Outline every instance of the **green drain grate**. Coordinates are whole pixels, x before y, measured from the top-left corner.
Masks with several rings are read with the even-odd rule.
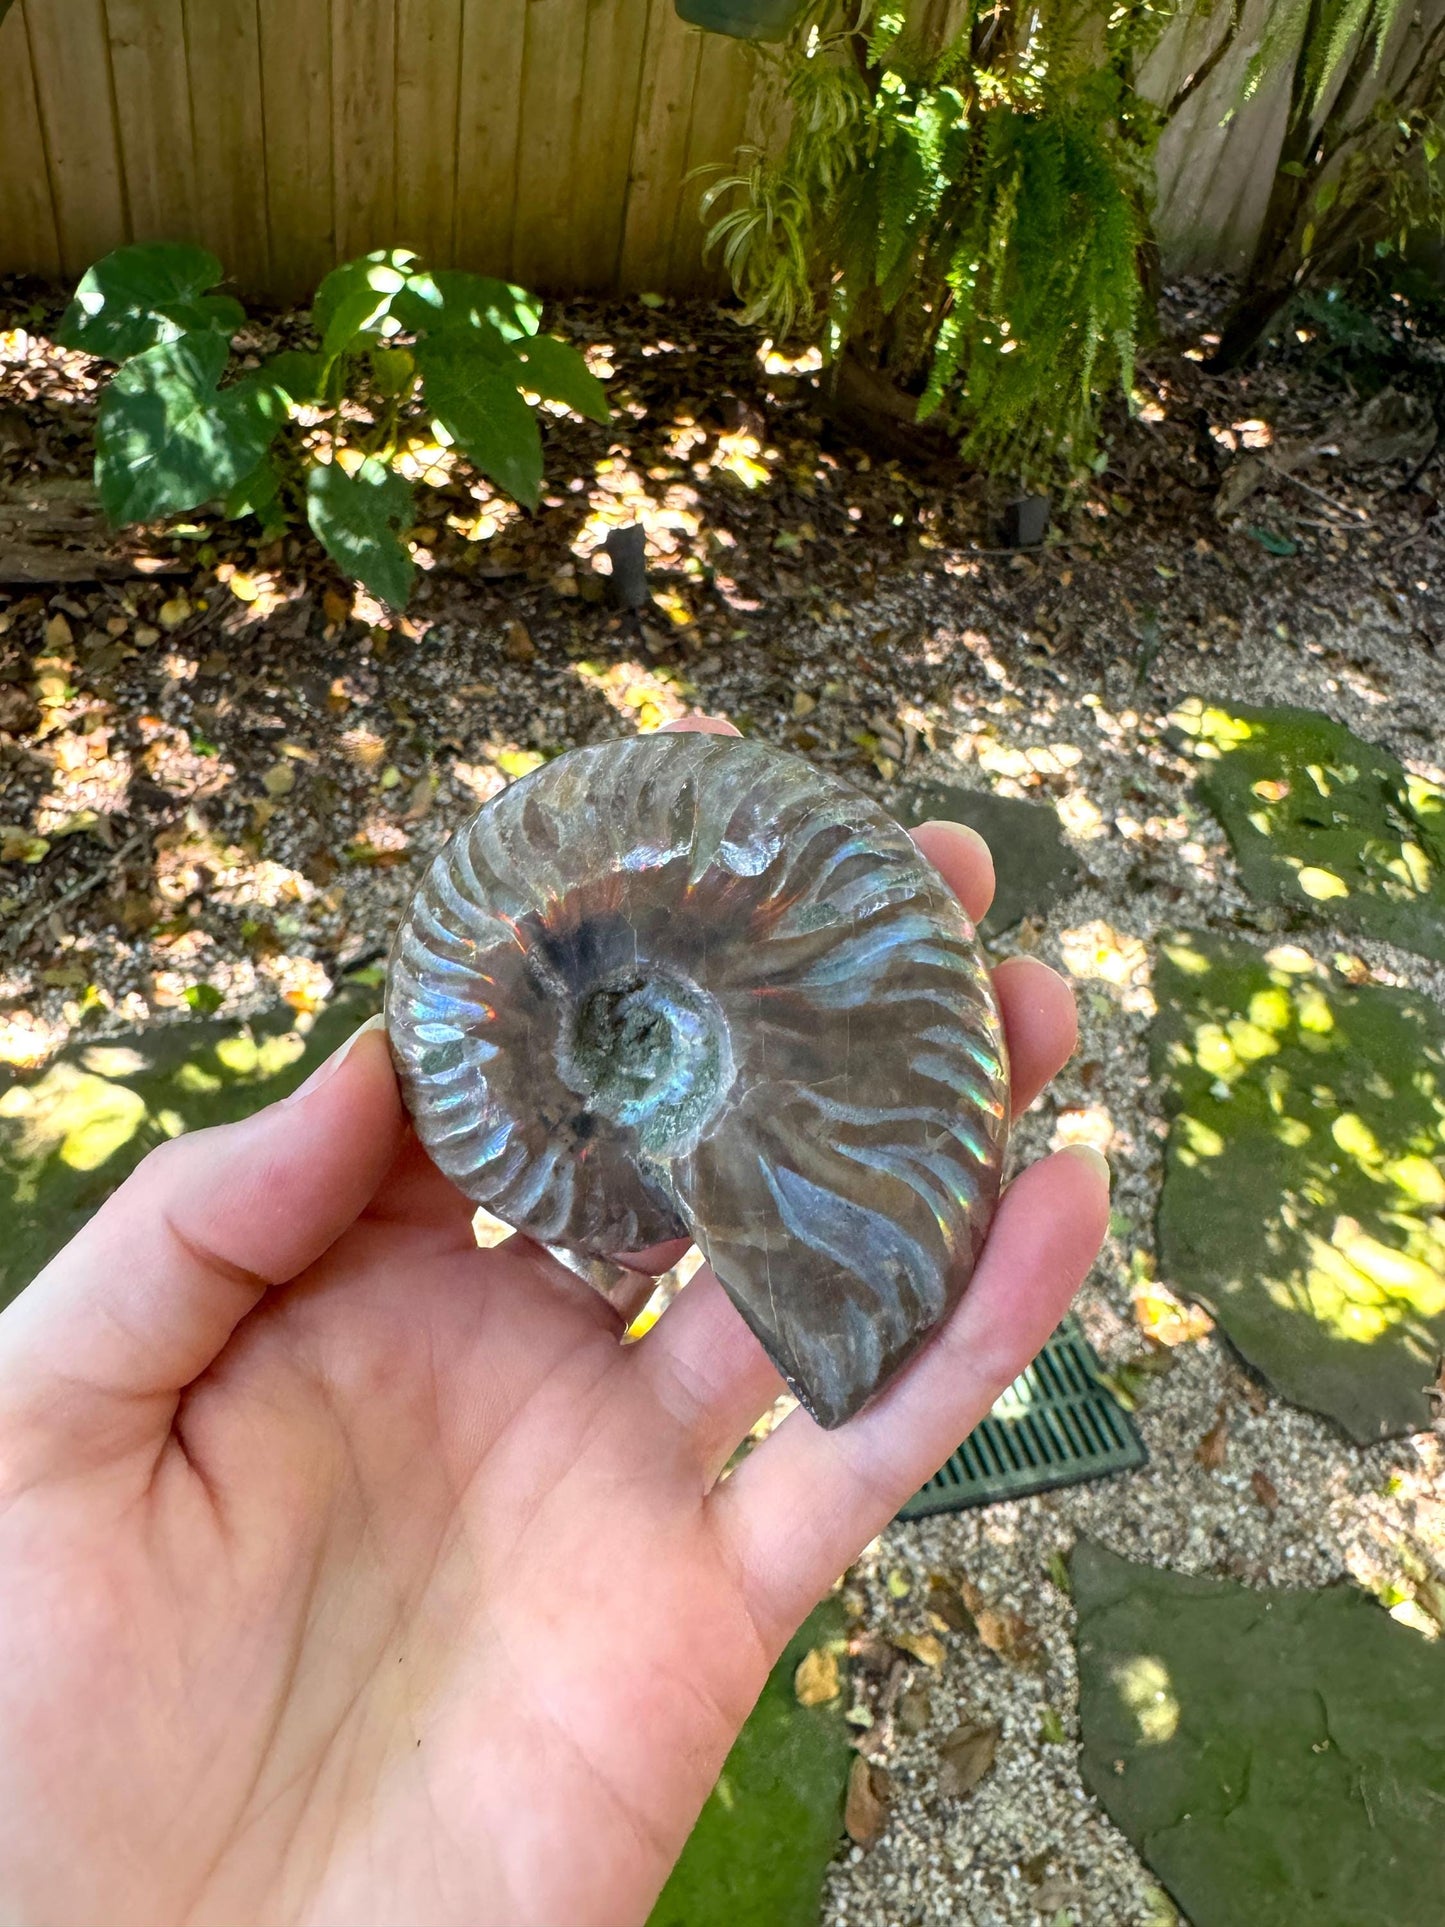
[[[901,1509],[901,1519],[914,1519],[1091,1480],[1143,1466],[1148,1455],[1136,1427],[1099,1378],[1097,1360],[1073,1314],[1068,1315],[1037,1357],[933,1478]]]

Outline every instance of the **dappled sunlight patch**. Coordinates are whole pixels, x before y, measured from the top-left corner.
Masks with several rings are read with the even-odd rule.
[[[1295,1401],[1326,1413],[1361,1440],[1425,1427],[1431,1419],[1424,1389],[1445,1337],[1445,1016],[1411,992],[1340,983],[1293,946],[1265,953],[1195,933],[1165,939],[1156,980],[1160,1011],[1152,1035],[1153,1063],[1171,1125],[1159,1226],[1161,1267],[1168,1280],[1208,1304],[1245,1358]]]
[[[1074,978],[1102,984],[1126,1012],[1153,1013],[1152,969],[1147,945],[1141,938],[1118,931],[1103,919],[1058,933],[1064,966]]]
[[[1088,1144],[1106,1155],[1114,1144],[1116,1133],[1113,1116],[1107,1105],[1098,1104],[1065,1108],[1058,1113],[1050,1144],[1052,1150],[1075,1144]]]
[[[109,1040],[73,1043],[36,1075],[0,1079],[0,1220],[7,1234],[0,1246],[0,1305],[14,1295],[83,1223],[150,1148],[187,1130],[238,1118],[290,1092],[378,1003],[375,991],[350,988],[314,1013],[299,1014],[284,1003],[251,1024],[193,1018],[149,1026]],[[319,987],[304,971],[295,970],[295,982]]]
[[[690,712],[689,692],[675,674],[651,669],[635,661],[626,660],[605,666],[584,659],[573,664],[575,674],[584,685],[600,694],[610,707],[641,732],[654,731],[667,722],[679,720]]]
[[[1196,697],[1182,705],[1169,719],[1188,739],[1201,768],[1200,791],[1226,830],[1248,889],[1262,897],[1315,912],[1340,925],[1392,941],[1445,961],[1445,790],[1324,715],[1304,709],[1209,705]]]
[[[1138,1654],[1130,1656],[1114,1668],[1111,1677],[1121,1700],[1136,1719],[1138,1741],[1145,1746],[1161,1744],[1173,1738],[1178,1730],[1180,1715],[1179,1703],[1171,1688],[1169,1668],[1157,1655]]]

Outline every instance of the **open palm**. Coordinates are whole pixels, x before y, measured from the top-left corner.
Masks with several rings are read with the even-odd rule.
[[[620,1347],[618,1313],[525,1238],[479,1252],[466,1203],[423,1158],[404,1121],[383,1038],[366,1034],[284,1105],[157,1151],[0,1322],[0,1915],[25,1927],[277,1927],[294,1921],[352,1927],[637,1926],[645,1917],[777,1653],[819,1595],[1022,1369],[1062,1313],[1102,1236],[1107,1187],[1090,1159],[1061,1152],[1011,1185],[964,1305],[903,1378],[859,1419],[831,1434],[795,1412],[721,1484],[721,1468],[780,1387],[775,1371],[706,1270],[639,1345]],[[1043,966],[1020,960],[998,971],[1018,1104],[1027,1103],[1072,1048],[1072,1001]],[[992,891],[988,854],[968,833],[931,825],[918,839],[977,917]]]

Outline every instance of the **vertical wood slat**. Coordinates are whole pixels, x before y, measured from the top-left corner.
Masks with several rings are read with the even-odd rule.
[[[335,235],[338,254],[342,260],[397,243],[395,146],[396,0],[339,0],[332,7],[332,103],[334,150]]]
[[[228,276],[250,292],[265,289],[270,271],[260,39],[256,0],[185,0],[185,31],[191,86],[191,117],[196,169],[196,215],[200,235],[220,258]]]
[[[458,122],[463,0],[397,0],[397,50],[395,155],[396,177],[396,241],[417,251],[433,264],[449,262],[453,243],[456,178],[456,130]]]
[[[587,28],[584,83],[577,120],[577,162],[571,220],[575,231],[573,258],[576,289],[610,290],[616,283],[622,240],[634,132],[647,48],[648,8],[638,0],[586,0]]]
[[[648,51],[634,134],[618,279],[623,287],[646,287],[649,277],[664,278],[668,269],[686,165],[688,134],[703,35],[679,21],[670,0],[650,0],[647,36]]]
[[[284,302],[305,299],[336,262],[333,156],[331,54],[331,0],[258,0],[262,70],[266,197],[271,260],[270,293]]]
[[[521,123],[517,154],[516,210],[510,254],[512,274],[528,287],[555,289],[571,284],[577,235],[573,203],[579,167],[590,163],[590,157],[579,155],[577,136],[587,38],[587,11],[574,0],[528,0],[521,100]]]
[[[58,278],[62,270],[53,199],[24,15],[15,8],[0,29],[0,272],[25,271]]]
[[[129,214],[130,237],[136,241],[190,239],[196,235],[195,169],[183,0],[105,0],[117,127]]]
[[[492,274],[506,274],[510,267],[527,0],[464,0],[455,220],[453,256],[459,265]]]
[[[44,132],[62,271],[71,279],[128,237],[120,153],[116,137],[108,41],[103,0],[29,0],[14,11],[27,27],[40,117]]]
[[[715,292],[723,278],[715,254],[704,261],[705,228],[700,215],[700,202],[714,176],[708,171],[722,166],[730,172],[745,132],[755,59],[743,43],[715,35],[703,36],[678,205],[667,272],[667,285],[676,289]]]

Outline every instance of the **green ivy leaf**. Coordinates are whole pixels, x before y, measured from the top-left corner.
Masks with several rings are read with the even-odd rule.
[[[438,334],[458,329],[474,329],[484,334],[493,330],[504,344],[536,336],[540,325],[541,302],[524,288],[492,278],[458,270],[445,270],[416,279],[397,300],[394,311],[408,329],[418,333]]]
[[[252,514],[261,522],[264,536],[268,538],[285,527],[286,516],[280,495],[280,475],[268,453],[251,473],[242,478],[225,497],[223,511],[228,519],[237,520]]]
[[[183,335],[214,333],[228,340],[246,319],[244,309],[232,297],[208,293],[223,277],[218,259],[200,247],[174,244],[144,244],[122,247],[95,264],[82,279],[57,333],[62,345],[121,363]]]
[[[413,489],[376,457],[369,457],[352,477],[336,462],[314,468],[307,479],[307,503],[309,524],[332,558],[349,575],[392,608],[404,608],[414,577],[414,563],[399,535],[413,520]]]
[[[265,362],[260,372],[262,381],[281,393],[292,405],[301,406],[320,400],[325,372],[324,362],[320,353],[292,350],[279,353]]]
[[[352,347],[359,338],[384,339],[399,332],[402,324],[391,311],[396,297],[416,282],[427,283],[431,278],[415,265],[418,257],[408,249],[379,250],[337,268],[323,279],[312,307],[312,322],[322,339],[322,355],[327,364]]]
[[[544,399],[561,403],[580,415],[605,425],[611,416],[603,384],[589,371],[581,352],[556,337],[538,335],[517,350],[525,369],[523,385],[539,394]]]
[[[415,375],[415,361],[410,351],[404,348],[377,348],[371,350],[368,356],[376,389],[381,398],[391,399],[403,392]]]
[[[529,508],[537,507],[542,477],[542,448],[536,416],[517,389],[520,368],[514,356],[501,363],[480,352],[466,333],[452,332],[417,342],[416,357],[424,382],[427,407],[476,468]]]
[[[228,359],[228,344],[220,334],[190,335],[154,347],[126,362],[109,384],[98,411],[95,478],[103,505],[113,524],[141,523],[193,509],[223,496],[259,465],[279,426],[276,397],[252,376],[223,390],[217,385]]]

